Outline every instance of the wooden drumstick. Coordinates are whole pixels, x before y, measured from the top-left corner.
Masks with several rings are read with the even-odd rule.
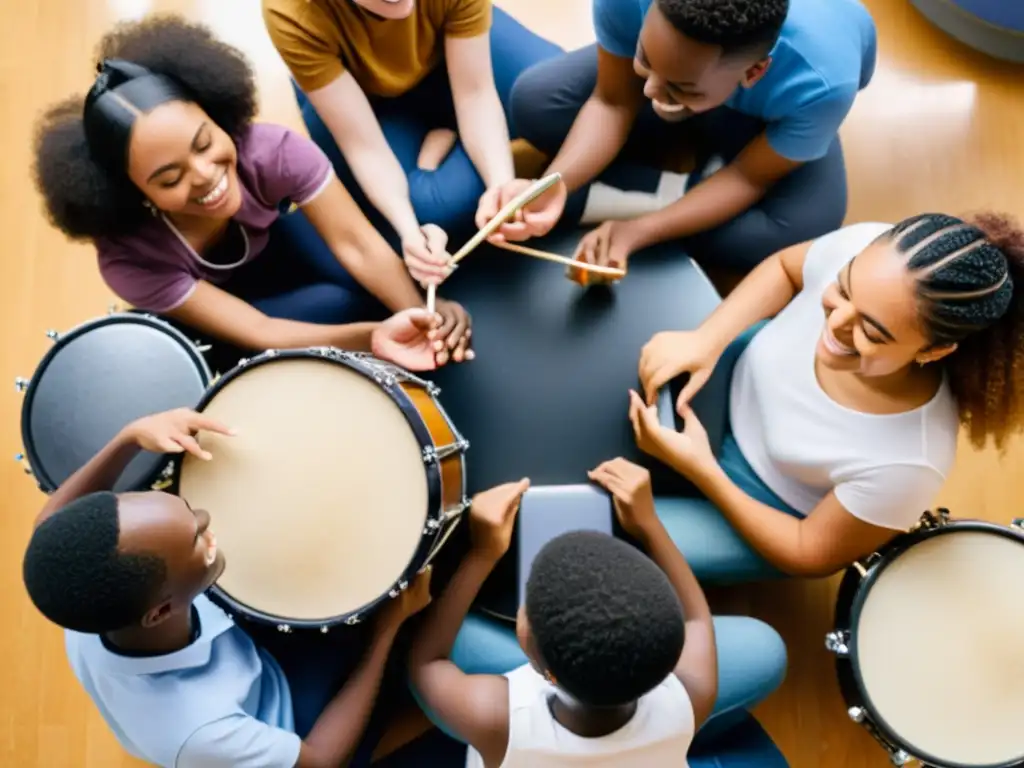
[[[497,247],[514,252],[564,265],[569,267],[593,272],[616,278],[625,277],[626,271],[622,269],[591,264],[560,255],[537,249],[527,247],[512,243],[495,243]]]
[[[539,180],[530,186],[510,201],[489,221],[452,257],[450,264],[455,265],[470,253],[520,209],[534,200],[561,180],[561,173],[555,172]],[[436,284],[430,284],[427,291],[427,309],[432,315],[435,311],[436,295]]]

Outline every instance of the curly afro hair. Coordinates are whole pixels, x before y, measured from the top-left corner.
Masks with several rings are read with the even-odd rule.
[[[96,64],[108,59],[122,59],[166,76],[180,84],[216,124],[236,139],[244,133],[256,114],[257,98],[253,71],[241,52],[216,39],[206,27],[188,22],[177,16],[154,16],[141,21],[121,24],[105,35],[98,46]],[[34,177],[52,223],[72,239],[90,239],[128,234],[146,218],[142,195],[126,177],[114,178],[91,158],[82,118],[85,97],[76,95],[49,108],[38,121],[34,149]]]
[[[163,560],[153,555],[121,553],[118,548],[120,529],[117,496],[109,491],[87,495],[73,501],[39,525],[33,534],[23,560],[23,579],[29,595],[37,609],[52,622],[67,629],[85,633],[101,634],[126,627],[141,620],[166,578],[166,566]]]
[[[676,667],[684,644],[684,618],[680,602],[666,575],[644,554],[621,540],[593,531],[570,532],[550,541],[535,558],[527,584],[525,606],[531,632],[541,659],[560,687],[583,704],[596,707],[617,706],[635,701],[660,684]]]
[[[726,57],[754,54],[760,57],[765,55],[774,47],[785,21],[789,8],[789,0],[657,0],[657,6],[674,28],[687,37],[705,44],[720,46]]]
[[[1024,428],[1024,300],[1024,232],[1009,216],[984,212],[966,220],[944,214],[926,213],[903,220],[884,236],[907,261],[907,268],[914,280],[922,324],[933,346],[957,345],[954,351],[940,360],[957,403],[960,420],[974,446],[983,447],[991,438],[999,450],[1005,449],[1007,438]]]

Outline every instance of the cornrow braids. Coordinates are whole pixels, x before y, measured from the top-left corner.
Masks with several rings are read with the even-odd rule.
[[[914,278],[922,326],[934,348],[956,344],[956,349],[941,360],[958,407],[960,420],[974,446],[982,447],[991,437],[1000,451],[1005,447],[1006,439],[1024,426],[1024,305],[1019,296],[1024,284],[1024,233],[1008,216],[986,213],[967,221],[943,214],[927,213],[903,220],[885,235],[907,260],[907,269]]]

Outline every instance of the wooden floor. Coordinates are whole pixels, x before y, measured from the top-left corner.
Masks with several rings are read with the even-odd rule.
[[[249,53],[259,70],[264,118],[299,127],[287,77],[264,32],[256,0],[39,0],[7,4],[0,36],[0,180],[4,203],[0,212],[4,251],[0,301],[0,382],[30,375],[47,345],[46,328],[64,329],[105,312],[112,298],[98,278],[89,247],[69,245],[46,225],[28,173],[33,118],[45,104],[88,86],[92,45],[112,20],[174,9],[206,22]],[[1024,150],[1019,146],[1024,115],[1024,71],[987,60],[933,31],[904,0],[869,0],[882,34],[878,74],[843,128],[851,192],[850,220],[892,220],[924,210],[960,211],[999,206],[1024,217]],[[0,765],[49,768],[112,768],[136,764],[123,754],[67,668],[60,631],[45,623],[30,606],[20,580],[21,553],[42,496],[13,460],[0,461],[0,485],[7,499],[0,525]],[[779,628],[788,643],[791,660],[788,682],[758,713],[795,768],[879,768],[889,763],[870,739],[846,717],[822,638],[830,627],[834,582],[749,587],[720,597],[724,605],[753,612]],[[1024,468],[1024,450],[1018,443],[1001,462],[993,454],[964,451],[940,500],[957,514],[1007,522],[1019,513],[1020,485],[1010,479]],[[589,0],[503,0],[504,7],[539,32],[570,48],[592,39]],[[10,457],[21,449],[18,423],[21,398],[11,389],[0,395],[0,446]]]

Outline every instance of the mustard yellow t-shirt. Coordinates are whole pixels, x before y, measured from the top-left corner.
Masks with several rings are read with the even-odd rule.
[[[406,19],[390,20],[376,17],[351,0],[262,0],[263,16],[272,41],[299,85],[307,93],[331,84],[347,69],[366,93],[383,96],[396,96],[410,90],[428,74],[443,56],[444,37],[474,37],[488,32],[491,24],[491,0],[417,0],[413,12]]]

